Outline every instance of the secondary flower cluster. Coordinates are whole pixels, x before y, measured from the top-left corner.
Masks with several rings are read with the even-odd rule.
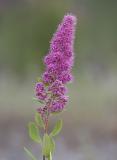
[[[51,41],[50,48],[48,55],[44,58],[44,63],[46,67],[45,71],[42,76],[40,82],[36,83],[35,90],[36,94],[36,98],[44,103],[44,105],[38,109],[38,112],[41,113],[42,117],[46,117],[47,116],[51,113],[61,112],[64,108],[69,98],[65,95],[67,90],[65,86],[65,84],[66,84],[72,80],[71,69],[72,68],[74,55],[73,54],[73,48],[74,34],[75,30],[76,20],[75,16],[71,15],[66,15],[63,20],[61,24],[59,25],[56,33],[53,37]]]

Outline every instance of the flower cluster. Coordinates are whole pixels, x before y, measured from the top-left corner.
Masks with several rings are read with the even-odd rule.
[[[42,76],[41,78],[41,82],[38,82],[35,87],[36,95],[37,99],[43,101],[45,105],[38,109],[38,112],[41,113],[42,117],[47,116],[51,113],[55,112],[61,112],[64,108],[69,98],[65,95],[67,90],[65,86],[65,84],[66,84],[72,80],[71,69],[73,65],[73,60],[74,56],[73,52],[73,48],[74,34],[75,30],[76,20],[75,16],[71,15],[66,15],[63,20],[61,24],[58,27],[57,31],[53,37],[50,44],[50,48],[49,52],[45,58],[44,59],[44,63],[46,67],[45,71]]]
[[[50,87],[49,85],[48,91],[51,91],[52,94],[58,97],[59,96],[61,96],[65,94],[66,92],[66,88],[60,80],[55,80],[55,82],[53,82],[53,83]]]

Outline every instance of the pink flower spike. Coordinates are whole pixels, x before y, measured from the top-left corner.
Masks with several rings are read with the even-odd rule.
[[[45,71],[42,75],[42,82],[36,84],[36,88],[35,89],[37,98],[47,103],[42,106],[38,111],[43,114],[42,115],[43,118],[48,116],[50,113],[61,112],[64,108],[68,100],[66,96],[66,87],[65,85],[73,79],[71,72],[72,67],[74,62],[74,38],[76,22],[77,21],[75,16],[71,14],[66,14],[68,15],[65,15],[62,21],[59,25],[56,32],[53,36],[52,41],[51,39],[49,53],[45,56],[44,60],[45,68],[46,66]],[[46,113],[45,110],[45,109],[42,108],[46,108]]]

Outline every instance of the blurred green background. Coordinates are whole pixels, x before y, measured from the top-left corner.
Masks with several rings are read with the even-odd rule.
[[[53,34],[56,30],[57,26],[65,14],[71,12],[77,16],[78,22],[75,43],[75,64],[73,70],[74,82],[67,87],[69,87],[70,101],[68,106],[68,110],[59,116],[53,118],[52,124],[51,128],[54,124],[54,120],[62,117],[64,121],[64,127],[59,138],[56,138],[57,145],[54,159],[58,160],[63,159],[72,160],[117,160],[117,68],[117,4],[117,0],[58,0],[0,0],[0,160],[24,160],[28,159],[23,150],[23,146],[30,148],[41,160],[40,148],[29,139],[27,131],[27,123],[32,120],[34,116],[34,112],[37,107],[32,101],[32,97],[34,96],[34,91],[33,87],[37,77],[43,72],[44,66],[42,61],[45,54],[47,54],[49,47],[49,43]]]

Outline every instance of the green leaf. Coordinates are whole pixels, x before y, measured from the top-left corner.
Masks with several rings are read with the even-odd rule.
[[[50,156],[50,152],[52,152],[54,147],[52,143],[52,141],[48,134],[44,134],[43,141],[43,146],[42,150],[43,154],[44,155],[48,158]]]
[[[52,160],[52,155],[50,151],[50,160]]]
[[[38,113],[36,113],[35,118],[35,122],[38,124],[36,125],[40,125],[39,126],[44,128],[44,123],[40,114]]]
[[[48,158],[48,160],[52,160],[52,155],[50,151],[50,154]]]
[[[40,100],[36,99],[38,98],[33,97],[33,101],[39,103],[44,104],[44,102]]]
[[[30,122],[28,126],[29,130],[29,135],[32,140],[38,143],[41,143],[42,142],[41,138],[39,134],[39,130],[35,124],[36,123]]]
[[[60,130],[61,132],[62,126],[62,120],[59,120],[55,125],[55,126],[51,133],[50,134],[51,137],[56,136],[58,133],[59,135]]]
[[[35,157],[28,149],[24,147],[24,149],[28,156],[33,160],[37,160]]]
[[[55,150],[55,144],[54,140],[50,137],[51,141],[51,152],[52,154]]]

